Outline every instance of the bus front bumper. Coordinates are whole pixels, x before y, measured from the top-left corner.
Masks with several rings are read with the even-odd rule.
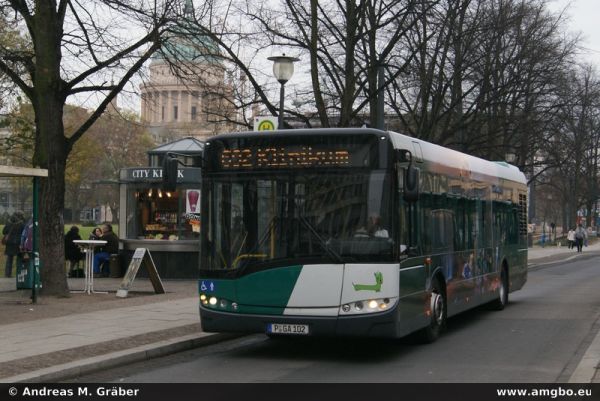
[[[275,315],[238,314],[211,310],[200,306],[200,313],[202,329],[206,332],[232,332],[255,333],[266,333],[269,324],[282,324],[309,325],[309,336],[349,336],[395,338],[399,336],[396,307],[384,312],[349,316],[297,316]]]

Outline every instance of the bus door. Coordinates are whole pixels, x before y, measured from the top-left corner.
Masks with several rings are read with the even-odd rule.
[[[477,265],[478,252],[481,248],[481,224],[482,208],[481,199],[473,194],[464,198],[461,203],[464,208],[459,208],[459,212],[464,211],[465,236],[463,248],[457,258],[457,272],[454,273],[455,281],[448,289],[448,298],[449,307],[453,307],[453,311],[448,313],[456,313],[469,308],[476,293],[476,277],[478,274],[478,263]]]
[[[447,282],[454,276],[454,234],[455,230],[454,223],[454,215],[452,211],[447,209],[438,209],[431,212],[431,227],[432,233],[431,237],[432,245],[432,251],[434,262],[433,268],[441,268]],[[433,272],[429,272],[431,275]]]
[[[476,253],[474,274],[475,278],[475,295],[481,298],[482,303],[494,297],[494,283],[496,268],[495,257],[496,251],[496,242],[495,219],[492,199],[492,187],[488,185],[480,187],[477,204],[478,234],[476,244]]]
[[[468,265],[470,269],[470,274],[472,282],[472,290],[470,294],[466,294],[467,297],[476,297],[485,296],[487,286],[485,281],[490,278],[486,276],[493,271],[492,245],[492,224],[491,203],[489,199],[488,187],[482,186],[477,189],[475,201],[473,239],[473,252],[469,256]]]
[[[424,252],[428,246],[424,240],[424,227],[422,202],[423,198],[416,202],[406,202],[400,193],[398,202],[400,271],[399,278],[399,318],[403,323],[401,329],[408,332],[421,326],[426,322],[425,309],[423,301],[427,283],[427,275]],[[399,168],[399,188],[402,189],[403,170]]]

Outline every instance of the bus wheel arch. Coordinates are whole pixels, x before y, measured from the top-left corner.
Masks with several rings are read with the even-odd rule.
[[[505,258],[502,262],[500,272],[500,286],[498,292],[498,296],[490,305],[493,310],[499,311],[504,309],[508,303],[509,285],[509,268],[508,263]]]
[[[431,343],[437,340],[444,329],[446,325],[447,315],[447,300],[445,280],[443,275],[441,272],[437,272],[433,277],[431,281],[429,312],[430,321],[428,325],[418,333],[422,342],[427,343]]]

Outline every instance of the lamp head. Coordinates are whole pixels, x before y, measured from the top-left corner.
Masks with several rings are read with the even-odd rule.
[[[284,54],[281,56],[273,56],[268,58],[268,60],[273,61],[273,73],[275,77],[281,84],[285,84],[292,76],[294,72],[294,62],[299,61],[298,58],[286,56]]]

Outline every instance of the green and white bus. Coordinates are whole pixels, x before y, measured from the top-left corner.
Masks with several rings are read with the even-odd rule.
[[[360,128],[296,130],[226,134],[213,137],[205,145],[201,202],[201,248],[199,290],[201,323],[205,332],[259,332],[274,335],[401,337],[419,330],[426,341],[436,340],[448,317],[487,302],[501,310],[508,301],[508,293],[522,288],[527,278],[527,191],[525,175],[516,167],[503,162],[491,162],[394,132]]]

